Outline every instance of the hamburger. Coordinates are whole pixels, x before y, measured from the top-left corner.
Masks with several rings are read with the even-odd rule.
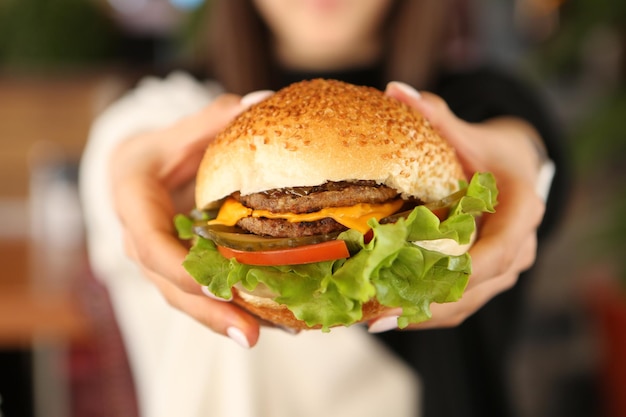
[[[430,318],[430,304],[457,301],[462,295],[471,272],[471,260],[467,252],[476,233],[476,216],[495,210],[497,191],[492,174],[476,172],[468,183],[454,150],[416,110],[376,89],[332,80],[316,79],[292,84],[237,116],[208,146],[197,173],[195,189],[196,209],[189,215],[178,215],[175,221],[180,237],[191,241],[189,253],[183,264],[187,271],[214,295],[235,303],[267,322],[298,329],[320,329],[326,331],[335,326],[347,326],[372,319],[390,308],[402,308],[398,327]]]

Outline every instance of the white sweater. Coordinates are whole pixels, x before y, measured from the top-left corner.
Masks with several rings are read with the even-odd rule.
[[[108,188],[107,161],[111,151],[116,144],[138,132],[161,128],[206,106],[221,91],[218,85],[200,83],[184,73],[175,73],[164,79],[148,78],[99,116],[93,126],[81,165],[81,194],[86,224],[90,260],[94,273],[107,285],[125,342],[135,380],[141,417],[320,417],[417,416],[420,395],[419,382],[410,370],[367,333],[363,327],[337,328],[326,334],[314,331],[291,335],[280,330],[263,328],[257,346],[249,350],[242,349],[230,340],[213,332],[167,304],[154,286],[124,254],[120,225],[114,213]]]

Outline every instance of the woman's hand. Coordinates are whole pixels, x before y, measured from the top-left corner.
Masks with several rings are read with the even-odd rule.
[[[420,111],[430,122],[436,130],[454,146],[468,176],[477,171],[494,173],[499,191],[499,203],[494,214],[487,214],[480,219],[479,236],[469,253],[472,259],[473,271],[463,297],[457,302],[431,305],[432,318],[425,322],[410,326],[410,328],[433,328],[457,326],[499,293],[512,287],[517,281],[519,274],[530,267],[535,262],[537,241],[537,229],[543,217],[545,206],[544,201],[535,190],[542,162],[541,142],[535,130],[524,121],[513,118],[498,118],[478,124],[471,124],[457,118],[442,99],[430,93],[419,93],[407,85],[399,83],[390,83],[386,92]],[[391,311],[370,323],[370,332],[379,332],[396,328],[397,311]]]
[[[199,285],[181,266],[188,250],[177,238],[173,225],[173,218],[176,213],[187,212],[193,208],[193,184],[197,170],[207,145],[235,116],[252,104],[266,97],[271,92],[256,92],[242,98],[234,95],[223,95],[199,113],[183,119],[167,129],[141,134],[122,143],[113,153],[110,166],[114,204],[124,230],[126,250],[130,257],[138,263],[144,273],[157,287],[170,305],[186,313],[219,334],[229,336],[241,345],[248,347],[255,345],[259,336],[259,324],[256,319],[233,304],[214,300],[206,296]]]

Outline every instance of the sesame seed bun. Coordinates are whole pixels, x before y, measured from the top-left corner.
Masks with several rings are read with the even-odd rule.
[[[196,206],[201,209],[216,207],[223,198],[237,191],[244,195],[272,189],[319,185],[329,181],[369,180],[396,189],[404,198],[416,197],[425,202],[438,200],[456,191],[464,175],[453,148],[439,136],[424,117],[415,110],[375,89],[332,80],[317,79],[293,84],[283,89],[239,115],[208,147],[198,171],[196,187]]]

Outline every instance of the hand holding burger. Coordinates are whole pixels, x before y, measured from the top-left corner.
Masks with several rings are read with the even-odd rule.
[[[215,301],[203,295],[198,285],[181,266],[189,250],[175,238],[171,221],[173,214],[192,207],[193,202],[182,197],[180,191],[193,182],[203,149],[232,118],[247,107],[236,96],[227,95],[220,98],[200,113],[180,121],[166,130],[145,133],[129,140],[117,149],[112,159],[112,189],[117,211],[123,225],[128,253],[157,287],[169,304],[191,316],[219,334],[228,335],[244,346],[255,346],[259,336],[259,322],[244,310],[231,303]],[[471,251],[473,271],[463,298],[455,303],[432,304],[432,319],[408,327],[448,326],[457,324],[496,294],[514,283],[518,274],[534,260],[534,245],[537,225],[542,217],[543,204],[532,189],[538,171],[536,164],[526,162],[538,158],[529,143],[526,126],[521,130],[519,121],[499,120],[492,123],[472,125],[456,118],[438,97],[424,93],[419,97],[399,84],[391,83],[386,93],[416,108],[430,120],[432,125],[452,143],[468,172],[476,170],[496,172],[500,189],[498,212],[484,218],[480,234]],[[398,312],[391,310],[372,324],[380,330],[396,327]],[[486,153],[486,146],[494,146]],[[503,181],[509,185],[502,188]]]
[[[398,324],[402,327],[430,319],[430,304],[457,301],[462,295],[471,271],[471,260],[466,253],[476,232],[475,216],[494,211],[497,193],[494,178],[487,174],[476,174],[468,185],[454,150],[430,125],[422,115],[405,104],[374,89],[330,80],[313,80],[293,84],[240,115],[209,144],[197,175],[196,204],[202,212],[193,219],[178,218],[182,237],[197,236],[184,265],[195,279],[218,297],[231,300],[266,321],[296,329],[320,328],[326,331],[335,326],[347,326],[376,317],[389,308],[401,308]]]
[[[126,253],[141,269],[144,275],[158,290],[169,305],[185,313],[219,334],[227,335],[243,346],[254,346],[259,336],[259,325],[256,319],[233,304],[225,303],[208,298],[198,285],[181,265],[188,251],[176,237],[172,219],[177,212],[190,210],[194,205],[192,191],[197,169],[206,146],[235,116],[247,108],[253,102],[267,95],[262,92],[256,92],[242,98],[231,94],[222,95],[201,111],[184,118],[164,129],[143,132],[124,141],[115,149],[110,159],[110,178],[113,203],[122,227]]]
[[[409,325],[413,329],[437,328],[457,326],[495,296],[515,285],[520,273],[532,266],[536,258],[537,230],[545,212],[545,200],[549,184],[540,174],[547,161],[540,136],[532,126],[521,119],[510,117],[501,117],[474,124],[458,119],[450,110],[442,99],[431,93],[418,93],[412,88],[401,83],[389,83],[386,93],[419,110],[430,122],[455,148],[467,172],[486,171],[494,173],[498,181],[499,201],[497,212],[481,219],[480,236],[469,252],[472,257],[472,274],[462,298],[453,303],[431,305],[432,319],[421,323]],[[370,324],[370,331],[378,332],[396,328],[395,317],[399,312],[390,311]]]

